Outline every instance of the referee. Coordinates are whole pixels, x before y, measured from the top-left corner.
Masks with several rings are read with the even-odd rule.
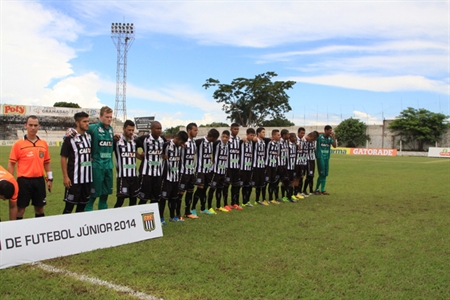
[[[14,175],[15,167],[17,163],[17,180],[19,189],[17,205],[18,207],[17,216],[17,220],[23,219],[24,212],[30,201],[34,207],[35,211],[35,217],[41,217],[45,216],[44,211],[44,207],[46,204],[46,187],[51,193],[53,177],[50,164],[50,157],[47,143],[38,137],[37,133],[40,127],[38,118],[33,115],[29,115],[26,120],[25,126],[27,133],[24,137],[13,144],[10,154],[8,166],[8,172]],[[47,184],[44,178],[44,168],[47,175]]]

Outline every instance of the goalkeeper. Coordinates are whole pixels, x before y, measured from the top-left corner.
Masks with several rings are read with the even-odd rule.
[[[325,191],[326,181],[326,177],[328,176],[329,168],[329,162],[331,150],[331,146],[336,149],[336,141],[334,133],[331,126],[327,125],[324,128],[324,133],[320,134],[317,140],[316,149],[316,153],[317,167],[319,175],[316,185],[315,192],[316,195],[329,195],[329,193]]]

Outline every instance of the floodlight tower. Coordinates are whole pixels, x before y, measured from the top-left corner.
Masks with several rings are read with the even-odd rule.
[[[134,23],[111,23],[111,37],[116,47],[117,51],[116,87],[116,94],[114,114],[114,126],[117,120],[125,121],[127,117],[126,108],[126,90],[127,68],[127,54],[134,40]]]

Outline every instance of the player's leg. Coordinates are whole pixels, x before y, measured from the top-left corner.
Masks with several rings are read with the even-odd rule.
[[[38,178],[32,179],[33,191],[32,197],[31,198],[35,213],[35,217],[44,217],[45,215],[44,211],[44,207],[46,204],[46,183],[44,178],[42,177],[43,178]]]

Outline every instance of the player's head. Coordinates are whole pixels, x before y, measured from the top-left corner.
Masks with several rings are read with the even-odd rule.
[[[188,135],[186,131],[179,131],[173,140],[174,144],[177,146],[184,146],[188,139]]]
[[[300,139],[304,137],[306,131],[305,128],[301,127],[299,127],[298,130],[297,134]]]
[[[246,136],[248,141],[253,141],[253,140],[255,136],[255,130],[252,128],[248,128],[246,131]]]
[[[209,130],[207,135],[206,138],[209,142],[214,142],[218,139],[219,135],[220,135],[218,130],[214,128]]]
[[[106,106],[103,106],[100,110],[100,122],[104,124],[105,125],[110,126],[112,122],[112,117],[113,111],[110,107]]]
[[[319,135],[317,131],[313,131],[309,133],[306,137],[306,138],[309,142],[316,141],[318,137],[318,135]]]
[[[239,131],[239,127],[240,127],[238,123],[232,123],[230,127],[231,135],[234,136],[234,137],[238,135]]]
[[[123,134],[124,136],[127,140],[131,140],[133,136],[135,129],[135,123],[131,120],[126,120],[123,125]]]
[[[74,114],[74,118],[77,129],[77,130],[79,133],[83,133],[88,130],[89,126],[89,115],[85,112],[79,112]]]
[[[25,127],[27,131],[27,135],[30,136],[30,135],[32,136],[36,135],[40,127],[38,118],[34,115],[31,115],[26,118],[26,120]]]
[[[332,127],[330,125],[326,125],[324,128],[324,135],[326,136],[330,136],[332,132]]]
[[[221,138],[221,140],[223,144],[227,144],[230,138],[230,132],[228,130],[224,130],[222,133]]]
[[[193,139],[194,138],[197,136],[198,132],[198,127],[196,123],[189,123],[186,127],[189,138]]]
[[[277,142],[279,141],[281,136],[280,135],[280,131],[278,129],[274,129],[273,131],[272,129],[271,138],[272,140]]]
[[[162,126],[160,122],[158,121],[153,121],[151,124],[150,128],[151,134],[155,139],[159,138],[162,132]]]
[[[15,188],[13,184],[6,180],[1,180],[0,183],[0,199],[6,200],[11,198],[13,195],[15,191]]]
[[[286,129],[282,129],[280,133],[281,137],[282,138],[284,139],[282,140],[287,140],[289,137],[289,131]]]
[[[265,128],[263,127],[259,127],[258,129],[257,127],[256,134],[259,139],[261,139],[265,138]]]
[[[291,143],[295,143],[297,142],[297,138],[295,133],[290,133],[289,136],[289,140]]]

